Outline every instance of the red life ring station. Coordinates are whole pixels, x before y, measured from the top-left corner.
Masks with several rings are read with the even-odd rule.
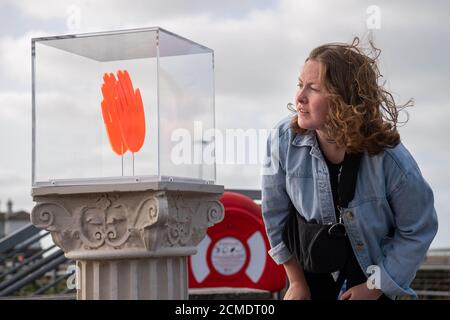
[[[241,194],[226,191],[221,199],[225,209],[225,216],[223,221],[208,229],[207,234],[197,248],[197,254],[189,257],[189,288],[231,287],[260,289],[275,292],[282,290],[285,286],[286,282],[284,269],[280,266],[276,265],[267,252],[270,248],[262,218],[261,209],[252,199]]]

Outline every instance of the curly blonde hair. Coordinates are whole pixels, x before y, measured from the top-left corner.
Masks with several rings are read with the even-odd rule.
[[[381,76],[377,64],[377,60],[381,51],[370,42],[370,54],[365,54],[363,49],[359,47],[360,39],[356,36],[351,44],[333,43],[322,45],[312,50],[306,61],[313,60],[320,62],[321,66],[321,80],[325,88],[330,110],[324,125],[326,134],[339,146],[343,147],[350,153],[367,152],[372,155],[378,154],[387,148],[396,146],[400,141],[400,136],[397,130],[398,116],[401,109],[413,105],[412,99],[403,105],[397,106],[391,93],[378,83]],[[307,129],[299,127],[297,114],[290,124],[295,133],[305,134]],[[292,104],[287,104],[289,108],[294,111]]]

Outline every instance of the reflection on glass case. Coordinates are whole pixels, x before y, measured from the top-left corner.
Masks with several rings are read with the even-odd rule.
[[[215,182],[214,138],[214,55],[211,49],[160,28],[147,28],[110,32],[37,38],[32,39],[32,50],[33,158],[33,187],[151,181],[197,181],[201,183]]]

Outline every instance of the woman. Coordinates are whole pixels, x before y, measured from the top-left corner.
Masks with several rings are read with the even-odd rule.
[[[262,207],[264,220],[271,247],[269,253],[277,264],[283,264],[289,280],[289,285],[284,299],[337,299],[341,291],[340,299],[393,299],[403,296],[417,297],[410,285],[437,231],[437,220],[432,191],[422,175],[414,159],[402,144],[397,129],[398,108],[395,104],[392,95],[378,83],[380,76],[377,66],[378,49],[372,47],[376,57],[372,58],[359,48],[359,39],[355,38],[352,44],[326,44],[314,49],[306,60],[299,78],[296,102],[295,115],[281,121],[276,127],[276,134],[268,140],[267,148],[270,160],[266,167],[276,168],[263,174],[262,191]],[[296,259],[284,241],[291,203],[296,213],[310,223],[336,224],[340,217],[345,227],[345,235],[348,239],[348,258],[344,268],[333,273],[317,273],[304,270],[300,260]],[[354,193],[346,207],[338,211],[338,184],[344,159],[360,154]],[[374,271],[375,286],[369,286],[366,282],[370,270]],[[326,249],[322,249],[321,256],[330,254]],[[410,100],[403,107],[413,104]]]

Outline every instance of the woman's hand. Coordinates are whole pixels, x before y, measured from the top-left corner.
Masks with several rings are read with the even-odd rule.
[[[341,298],[339,299],[344,300],[376,300],[382,295],[382,291],[379,289],[369,289],[366,284],[367,283],[363,283],[356,286],[352,287],[342,294]]]
[[[311,300],[310,290],[305,277],[303,268],[298,264],[294,258],[292,258],[283,264],[287,274],[289,282],[289,286],[284,296],[284,300]]]
[[[311,296],[309,287],[306,282],[297,281],[297,282],[290,283],[290,284],[284,296],[284,300],[311,300]]]

